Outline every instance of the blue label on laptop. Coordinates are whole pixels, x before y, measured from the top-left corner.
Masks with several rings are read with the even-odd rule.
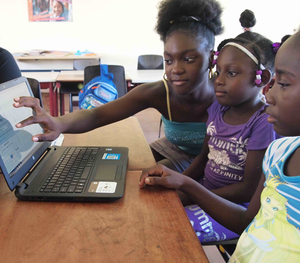
[[[119,160],[121,155],[121,154],[108,153],[104,153],[103,157],[102,158],[102,159],[109,160]]]

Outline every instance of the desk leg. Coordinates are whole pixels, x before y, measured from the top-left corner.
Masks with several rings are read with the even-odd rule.
[[[65,112],[64,96],[64,94],[60,91],[61,86],[59,82],[58,83],[57,81],[56,86],[59,90],[58,92],[59,96],[60,104],[60,116],[63,116]]]
[[[48,89],[49,89],[49,93],[50,109],[50,114],[55,117],[58,116],[57,103],[57,92],[54,86],[54,83],[50,82],[46,82],[48,83],[40,83],[41,87],[41,88]]]
[[[52,84],[53,92],[53,114],[54,114],[53,116],[57,117],[58,115],[58,97],[56,83],[54,82],[55,83],[50,83]]]

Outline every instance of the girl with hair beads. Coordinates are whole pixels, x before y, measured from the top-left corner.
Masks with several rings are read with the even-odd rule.
[[[165,71],[166,79],[157,82],[140,85],[121,98],[91,110],[82,110],[56,118],[52,117],[39,107],[39,103],[34,98],[17,98],[15,106],[20,107],[25,106],[34,108],[38,115],[21,122],[18,127],[42,122],[46,133],[33,136],[33,141],[53,140],[58,137],[60,133],[77,133],[84,132],[124,119],[140,111],[151,107],[156,109],[161,113],[165,128],[166,137],[158,140],[150,145],[152,149],[157,162],[161,162],[171,168],[182,172],[188,167],[196,155],[200,153],[206,132],[207,109],[215,99],[213,87],[213,81],[209,77],[209,67],[213,52],[215,36],[221,33],[223,29],[220,18],[222,10],[218,2],[214,0],[165,0],[160,2],[156,30],[164,43]]]
[[[204,146],[201,153],[183,174],[196,180],[195,184],[200,184],[217,195],[245,207],[252,197],[257,187],[262,171],[262,161],[266,149],[276,136],[271,124],[268,123],[266,111],[267,105],[261,98],[261,89],[269,83],[274,69],[274,59],[275,55],[272,50],[272,42],[257,33],[246,32],[233,39],[227,39],[220,44],[215,54],[216,74],[214,87],[217,99],[208,110],[207,133]],[[203,211],[199,206],[191,205],[185,208],[188,215],[201,243],[235,238],[239,236],[228,230],[213,220],[208,211]],[[165,171],[164,167],[160,166],[143,173],[140,186],[143,187],[146,177],[154,172]],[[183,205],[187,204],[186,198],[181,195]]]
[[[147,173],[143,174],[142,182],[151,185],[155,184],[178,189],[190,196],[192,200],[204,209],[218,222],[237,233],[242,234],[238,242],[237,247],[229,262],[243,263],[256,262],[298,262],[300,257],[300,200],[300,115],[295,113],[300,111],[300,32],[298,32],[287,40],[280,48],[276,56],[275,66],[276,80],[274,85],[266,95],[269,106],[267,110],[268,116],[268,122],[272,124],[275,131],[282,136],[287,136],[271,143],[266,152],[263,162],[263,172],[257,189],[247,209],[216,195],[199,184],[189,177],[164,169],[163,171],[153,170],[149,174],[163,177],[147,177]]]

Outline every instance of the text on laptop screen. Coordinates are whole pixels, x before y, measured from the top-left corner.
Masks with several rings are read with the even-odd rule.
[[[43,130],[39,124],[35,124],[22,128],[16,128],[15,125],[21,121],[33,115],[33,112],[31,108],[17,108],[13,107],[13,98],[21,96],[31,96],[25,82],[22,82],[14,87],[1,91],[0,114],[0,156],[11,178],[27,159],[30,158],[32,153],[36,147],[39,147],[40,142],[32,142],[32,136],[38,134],[43,133]]]

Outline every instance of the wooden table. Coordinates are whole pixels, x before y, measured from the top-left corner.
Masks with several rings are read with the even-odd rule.
[[[126,262],[209,262],[198,240],[176,193],[172,190],[156,187],[149,187],[139,190],[138,183],[141,171],[127,171],[125,194],[124,197],[114,202],[108,203],[27,202],[17,200],[14,194],[10,192],[2,176],[0,178],[0,254],[1,262],[12,263],[61,262],[65,263],[74,262]],[[87,145],[110,144],[117,135],[122,136],[128,133],[127,127],[132,126],[132,132],[119,140],[129,144],[129,162],[135,156],[141,160],[151,159],[148,151],[142,151],[138,154],[133,152],[139,151],[135,145],[146,148],[147,144],[145,138],[135,136],[141,131],[133,124],[137,120],[133,117],[118,123],[92,131],[93,136],[98,134],[97,139],[90,134],[86,134],[86,140],[82,142],[82,136],[76,135],[67,135],[63,145]],[[110,142],[106,140],[109,136],[102,138],[100,137],[110,130],[100,131],[107,128],[113,131]],[[126,133],[119,130],[120,126],[126,127]],[[138,164],[131,163],[132,170]],[[132,141],[132,145],[125,140]]]
[[[58,116],[58,100],[56,87],[55,85],[57,77],[59,74],[59,72],[22,72],[22,75],[28,78],[33,78],[39,81],[41,86],[41,88],[45,88],[49,89],[50,111],[51,116]]]
[[[62,82],[84,82],[84,71],[82,70],[73,70],[69,71],[61,71],[58,76],[56,80],[57,82],[56,84],[58,88],[60,88]],[[60,92],[59,91],[60,97],[59,95],[60,103],[60,114],[61,116],[64,115],[65,111],[64,94]],[[79,89],[77,92],[79,93]]]
[[[136,117],[130,117],[124,120],[99,128],[94,130],[87,133],[79,134],[65,134],[64,145],[69,145],[76,144],[74,145],[97,146],[123,146],[129,148],[129,157],[128,170],[140,170],[154,166],[156,163],[149,146],[145,138],[144,134]]]
[[[94,54],[76,55],[72,52],[65,52],[55,51],[53,52],[35,56],[18,54],[13,54],[14,57],[18,65],[21,70],[59,70],[57,71],[66,70],[73,70],[73,66],[74,60],[98,59],[100,62],[101,56],[98,54]]]

